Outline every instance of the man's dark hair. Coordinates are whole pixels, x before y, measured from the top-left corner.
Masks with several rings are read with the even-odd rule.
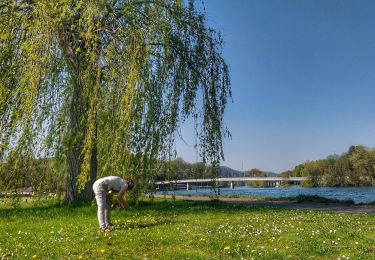
[[[132,179],[128,178],[127,180],[128,186],[128,190],[132,190],[134,186],[134,181]]]

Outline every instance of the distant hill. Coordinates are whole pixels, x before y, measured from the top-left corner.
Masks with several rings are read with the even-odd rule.
[[[248,171],[240,171],[229,168],[231,167],[224,166],[220,166],[221,173],[219,177],[225,178],[236,177],[248,177],[253,176],[255,175],[251,173],[255,171],[263,173],[265,176],[270,177],[274,177],[279,175],[279,174],[272,172],[266,172],[259,170],[255,169]]]
[[[221,172],[219,177],[223,178],[240,177],[245,177],[243,176],[247,173],[244,172],[232,169],[226,166],[220,166],[220,170]]]
[[[205,164],[201,162],[193,163],[186,162],[183,158],[179,157],[174,160],[170,162],[172,164],[171,168],[174,171],[176,180],[177,179],[202,178],[206,178],[210,176],[209,171],[209,165],[205,165]],[[276,173],[263,171],[255,168],[247,171],[243,171],[235,170],[227,166],[220,166],[220,172],[218,178],[222,178],[245,177],[252,177],[254,176],[261,177],[270,176],[268,177],[279,176]],[[159,181],[165,179],[165,176],[162,174],[157,177]]]
[[[264,173],[268,176],[266,177],[276,177],[280,175],[278,173],[270,172],[266,172]]]

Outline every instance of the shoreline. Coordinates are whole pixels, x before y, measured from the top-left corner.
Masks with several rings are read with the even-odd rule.
[[[275,200],[272,199],[262,200],[251,198],[246,198],[242,197],[234,198],[222,196],[219,196],[218,199],[220,202],[236,204],[254,205],[256,206],[275,207],[292,209],[301,210],[314,210],[341,213],[366,214],[375,214],[375,205],[363,204],[332,203],[310,202],[299,202],[279,199]],[[191,196],[175,195],[174,197],[176,200],[195,201],[213,201],[209,196]],[[154,194],[155,198],[160,198],[173,199],[172,195],[155,195]]]

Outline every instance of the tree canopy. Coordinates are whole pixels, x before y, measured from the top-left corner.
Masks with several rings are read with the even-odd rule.
[[[341,155],[334,155],[328,156],[326,160],[309,161],[303,164],[296,166],[293,175],[296,176],[304,176],[308,177],[308,181],[306,184],[313,187],[324,186],[329,186],[333,187],[338,186],[375,186],[375,148],[371,149],[360,145],[357,146],[351,146],[348,151],[348,152]]]
[[[227,101],[231,94],[228,67],[222,56],[222,40],[220,34],[206,26],[205,15],[195,5],[194,1],[166,0],[4,0],[0,4],[0,160],[16,165],[35,158],[59,158],[64,164],[67,175],[66,200],[71,201],[90,198],[91,185],[97,176],[110,175],[130,176],[138,180],[138,189],[153,181],[153,170],[159,160],[168,159],[173,152],[175,139],[181,124],[191,117],[194,121],[200,154],[204,161],[216,164],[223,158],[222,139],[228,132],[223,123],[223,116]]]

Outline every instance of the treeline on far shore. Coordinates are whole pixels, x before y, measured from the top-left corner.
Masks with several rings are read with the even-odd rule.
[[[303,185],[311,187],[350,187],[375,186],[375,149],[368,148],[359,144],[358,146],[351,146],[348,151],[340,155],[329,155],[326,159],[306,162],[295,167],[294,171],[288,171],[281,174],[284,176],[293,176],[297,177],[302,176],[308,177],[308,181]]]
[[[330,155],[325,159],[313,161],[308,161],[302,164],[296,166],[294,170],[291,170],[278,174],[263,171],[255,168],[248,171],[237,171],[221,165],[218,177],[260,177],[271,176],[294,177],[306,177],[309,179],[301,185],[308,187],[362,187],[375,186],[375,149],[366,147],[361,145],[351,146],[348,151],[340,155]],[[211,175],[211,168],[201,163],[190,164],[179,158],[169,163],[169,169],[174,179],[209,178]],[[252,181],[246,184],[255,187],[264,187],[265,183],[257,181]],[[160,173],[157,180],[163,180],[168,179],[165,173]],[[288,185],[288,182],[283,182],[282,185]]]

